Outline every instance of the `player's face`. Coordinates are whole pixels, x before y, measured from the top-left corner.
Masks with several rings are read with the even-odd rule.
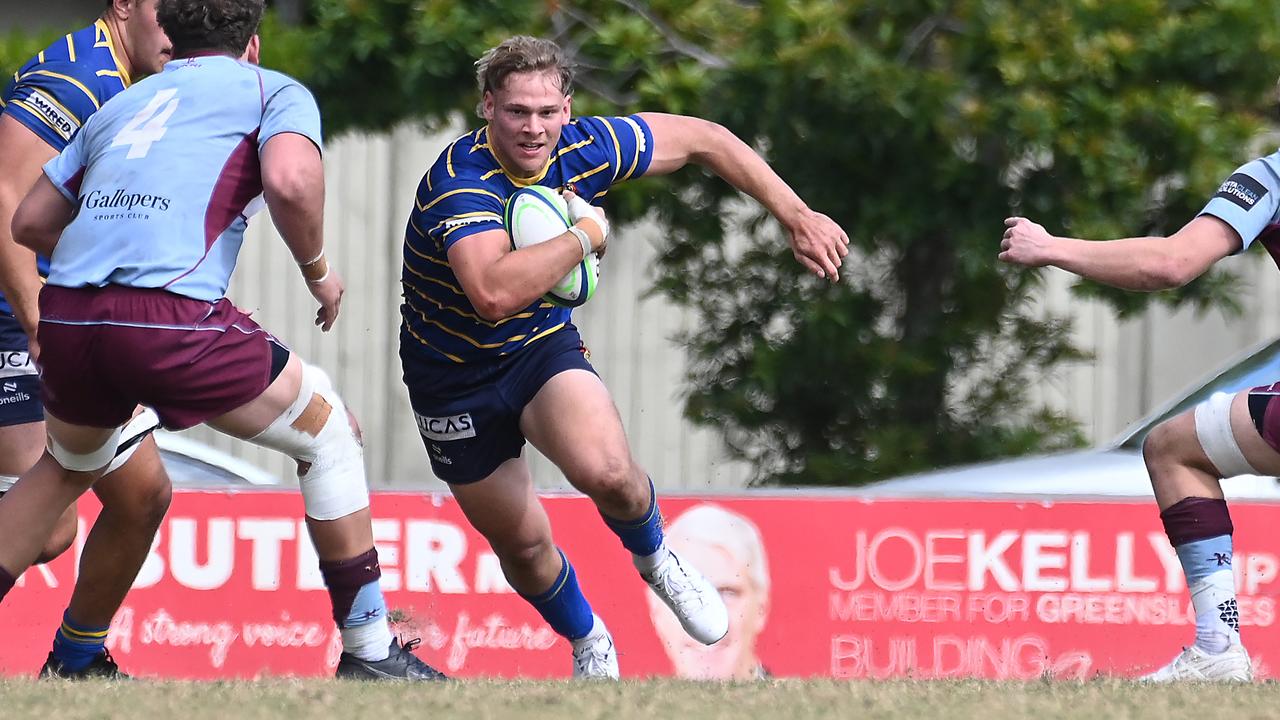
[[[706,646],[689,637],[683,630],[672,612],[652,593],[647,593],[654,625],[678,677],[692,679],[752,679],[757,669],[756,641],[768,614],[768,600],[752,581],[746,568],[723,547],[686,544],[676,549],[684,561],[697,568],[716,587],[725,603],[729,614],[729,631],[725,638],[711,646]]]
[[[172,45],[156,20],[156,0],[133,0],[130,13],[126,23],[129,42],[127,51],[134,76],[142,76],[160,72],[164,64],[172,58]]]
[[[485,93],[483,105],[484,115],[489,124],[489,139],[491,146],[504,166],[521,177],[532,177],[544,169],[559,140],[563,126],[569,122],[571,99],[562,92],[557,74],[550,72],[527,72],[510,74],[501,88]]]

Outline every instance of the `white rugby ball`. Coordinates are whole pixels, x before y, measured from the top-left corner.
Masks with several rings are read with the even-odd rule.
[[[504,215],[504,223],[514,249],[520,249],[549,240],[566,232],[570,225],[566,202],[551,188],[535,185],[519,189],[508,198]],[[551,288],[543,298],[556,305],[571,308],[581,306],[593,295],[598,284],[600,260],[594,251]]]

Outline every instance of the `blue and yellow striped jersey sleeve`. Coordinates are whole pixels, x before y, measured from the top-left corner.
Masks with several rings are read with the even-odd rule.
[[[414,234],[433,243],[436,248],[446,252],[455,243],[463,238],[488,230],[503,229],[504,198],[499,194],[500,189],[477,181],[455,180],[441,185],[432,192],[419,194],[411,221]]]
[[[5,96],[3,112],[24,125],[56,150],[61,151],[91,115],[99,109],[100,102],[95,92],[99,82],[93,69],[86,64],[68,61],[48,61],[16,74]]]
[[[642,176],[647,170],[653,157],[653,139],[648,125],[637,115],[618,117],[579,117],[566,129],[567,141],[558,152],[563,168],[565,186],[571,187],[581,196],[593,202],[603,197],[612,185]]]

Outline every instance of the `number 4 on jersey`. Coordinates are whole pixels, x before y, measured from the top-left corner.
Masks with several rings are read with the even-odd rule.
[[[112,143],[112,147],[126,145],[130,148],[125,158],[130,159],[144,158],[148,153],[153,143],[159,141],[167,132],[165,124],[179,106],[179,98],[175,97],[177,90],[170,88],[158,92],[145,107],[141,110],[118,132]]]

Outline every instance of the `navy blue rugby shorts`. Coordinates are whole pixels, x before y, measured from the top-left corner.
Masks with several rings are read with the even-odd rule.
[[[28,340],[20,325],[12,315],[0,312],[0,427],[11,426],[44,421],[44,415],[40,394],[38,371],[28,352]]]
[[[475,363],[444,363],[417,358],[414,346],[401,342],[401,356],[405,382],[417,425],[435,475],[450,484],[466,484],[485,479],[503,463],[519,456],[526,441],[519,427],[520,416],[524,408],[549,379],[566,370],[581,369],[594,373],[576,327],[567,323],[563,328],[510,355]]]

